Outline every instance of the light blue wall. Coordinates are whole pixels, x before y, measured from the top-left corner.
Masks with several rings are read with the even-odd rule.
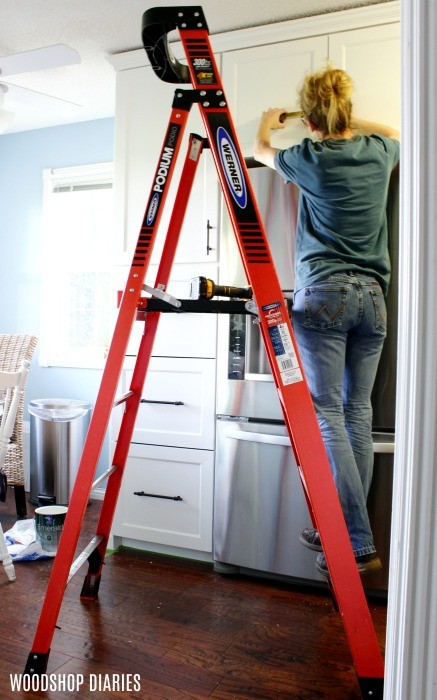
[[[56,168],[113,161],[114,118],[103,119],[0,136],[0,247],[1,255],[0,296],[2,303],[0,318],[0,333],[18,333],[33,334],[40,338],[41,237],[43,181],[42,174],[43,168]],[[38,363],[39,348],[31,366],[26,393],[26,403],[35,398],[70,398],[87,400],[94,405],[101,378],[101,371],[72,368],[40,367]],[[98,474],[108,466],[108,441],[106,440],[100,459]],[[27,408],[24,418],[28,419]]]

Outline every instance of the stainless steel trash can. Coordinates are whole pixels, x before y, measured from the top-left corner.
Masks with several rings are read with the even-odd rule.
[[[35,505],[68,504],[77,472],[90,419],[91,407],[88,402],[69,399],[38,399],[30,402],[28,406],[30,417],[30,502]]]

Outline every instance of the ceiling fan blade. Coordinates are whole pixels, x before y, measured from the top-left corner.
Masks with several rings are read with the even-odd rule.
[[[63,44],[59,44],[40,48],[6,56],[0,58],[0,77],[15,75],[22,73],[53,68],[76,64],[80,62],[80,56],[75,50],[68,46]]]
[[[62,99],[55,97],[26,88],[8,83],[0,83],[0,88],[4,85],[5,102],[8,107],[10,101],[28,105],[30,108],[52,110],[58,112],[68,109],[81,107],[81,105]]]

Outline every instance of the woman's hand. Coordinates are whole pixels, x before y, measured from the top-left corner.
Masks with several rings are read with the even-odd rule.
[[[366,135],[370,135],[374,133],[391,138],[395,139],[400,141],[400,131],[390,126],[365,120],[356,118],[352,118],[350,127],[353,132],[357,132]]]
[[[270,108],[263,112],[261,116],[260,123],[260,128],[263,127],[269,130],[275,130],[284,128],[284,118],[281,122],[281,115],[283,115],[287,112],[284,108]]]

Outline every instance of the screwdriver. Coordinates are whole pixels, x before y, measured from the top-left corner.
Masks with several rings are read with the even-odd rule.
[[[299,118],[304,116],[304,113],[301,111],[296,111],[292,112],[285,112],[281,114],[279,119],[282,124],[286,119],[295,118]]]

